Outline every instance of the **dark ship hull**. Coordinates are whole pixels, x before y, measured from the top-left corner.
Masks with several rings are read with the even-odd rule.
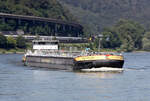
[[[28,66],[46,68],[54,69],[69,70],[79,70],[84,69],[99,68],[103,67],[116,68],[123,68],[124,61],[123,56],[113,55],[94,55],[90,56],[82,56],[74,58],[72,57],[60,57],[44,56],[26,56],[24,60],[24,64]]]
[[[78,62],[75,63],[75,69],[86,69],[97,68],[104,67],[117,68],[123,68],[124,61],[122,60],[98,60],[94,61],[90,61]]]
[[[34,67],[44,68],[55,69],[68,70],[72,70],[73,68],[73,63],[74,65],[73,60],[73,58],[67,57],[59,57],[45,56],[26,56],[26,58],[24,60],[24,65]]]
[[[123,56],[117,55],[111,55],[108,54],[104,55],[96,55],[86,56],[82,56],[75,58],[75,68],[78,69],[84,69],[99,68],[103,67],[112,68],[123,68],[124,61]]]

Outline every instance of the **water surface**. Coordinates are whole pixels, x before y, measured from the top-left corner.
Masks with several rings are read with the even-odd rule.
[[[150,101],[150,53],[124,53],[125,59],[124,72],[103,72],[91,73],[75,72],[61,71],[57,71],[46,69],[28,67],[24,67],[21,62],[22,55],[17,54],[5,55],[0,55],[0,101]]]

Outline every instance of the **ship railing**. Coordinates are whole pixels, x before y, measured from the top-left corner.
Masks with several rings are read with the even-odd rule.
[[[86,56],[99,55],[115,55],[122,56],[122,54],[121,53],[109,52],[91,52],[83,51],[85,52],[80,52],[82,53],[78,56]]]
[[[26,55],[35,56],[47,56],[60,57],[74,57],[79,55],[80,53],[81,52],[76,52],[62,51],[56,51],[42,50],[37,50],[33,51],[27,51]]]
[[[90,52],[86,54],[90,55],[122,55],[122,53],[112,52]]]
[[[121,53],[107,52],[95,52],[81,51],[68,51],[54,50],[37,50],[33,51],[27,51],[26,55],[41,56],[46,56],[61,57],[70,57],[74,58],[79,56],[83,56],[98,55],[123,55]]]

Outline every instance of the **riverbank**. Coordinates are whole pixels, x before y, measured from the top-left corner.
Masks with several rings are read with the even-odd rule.
[[[24,54],[25,50],[26,49],[10,49],[8,50],[4,49],[0,49],[0,54]]]
[[[115,52],[122,53],[120,52],[133,53],[137,53],[150,52],[150,51],[142,50],[143,49],[139,50],[126,51],[119,49],[101,49],[100,52]],[[97,50],[96,49],[96,51],[97,51]]]

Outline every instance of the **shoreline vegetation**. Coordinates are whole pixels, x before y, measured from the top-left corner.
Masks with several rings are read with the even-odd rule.
[[[23,36],[18,36],[20,37],[15,38],[8,36],[10,37],[6,37],[2,35],[0,35],[0,54],[24,54],[26,50],[31,49],[29,50],[33,49],[30,47],[32,47],[32,43],[27,41],[28,40],[25,40]],[[100,43],[96,43],[97,41],[96,39],[96,42],[92,41],[88,43],[75,43],[77,44],[69,43],[66,44],[62,43],[59,44],[60,48],[59,48],[60,50],[75,51],[83,51],[87,49],[85,48],[89,48],[90,50],[88,51],[95,52],[115,52],[119,53],[130,52],[150,52],[143,49],[134,49],[130,51],[124,48],[123,49],[119,48],[107,48],[101,47],[99,51],[98,45]],[[102,45],[102,42],[101,43]]]
[[[8,49],[10,50],[4,49],[0,49],[0,54],[24,54],[25,50],[26,49]]]
[[[16,38],[10,37],[12,36],[7,37],[3,35],[0,34],[0,54],[5,54],[14,53],[14,54],[16,53],[20,54],[25,52],[25,50],[30,48],[31,47],[30,43],[27,42],[27,40],[25,40],[25,38],[21,36],[19,36]]]

